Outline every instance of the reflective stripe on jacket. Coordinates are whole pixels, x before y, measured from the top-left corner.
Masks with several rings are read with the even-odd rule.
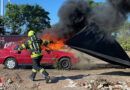
[[[32,37],[28,37],[28,39],[20,46],[21,47],[17,49],[20,51],[26,48],[27,49],[29,49],[31,56],[31,58],[35,58],[36,57],[44,55],[43,54],[41,47],[41,45],[46,45],[50,43],[50,41],[48,41],[42,40],[38,38],[35,36],[30,36]]]

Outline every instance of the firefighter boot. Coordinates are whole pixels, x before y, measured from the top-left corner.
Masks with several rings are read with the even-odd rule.
[[[46,83],[49,83],[50,77],[51,76],[45,76]]]
[[[42,73],[42,74],[45,78],[47,84],[49,82],[50,78],[49,74],[44,70]]]
[[[29,76],[29,80],[30,79],[33,81],[35,81],[34,78],[35,80],[36,72],[31,72],[33,73]]]

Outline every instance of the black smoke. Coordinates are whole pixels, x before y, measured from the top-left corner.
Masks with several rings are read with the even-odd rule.
[[[59,11],[58,16],[60,17],[60,21],[62,21],[59,23],[63,23],[65,26],[70,27],[76,30],[77,31],[82,28],[86,25],[87,25],[88,21],[89,12],[91,11],[89,6],[88,5],[86,1],[82,0],[67,0],[69,1],[65,2]]]
[[[58,14],[58,15],[60,19],[59,23],[53,28],[55,32],[59,33],[60,38],[61,37],[66,36],[64,37],[68,37],[78,32],[85,26],[88,24],[88,18],[91,11],[91,9],[89,5],[87,4],[86,0],[67,0],[62,6],[59,11]]]
[[[108,0],[109,3],[120,12],[124,13],[125,14],[129,13],[130,11],[130,0]]]
[[[130,11],[130,1],[128,0],[106,0],[108,1],[104,3],[98,6],[97,6],[94,8],[93,9],[92,13],[91,13],[93,17],[92,18],[92,19],[100,28],[108,33],[108,32],[112,33],[110,32],[115,32],[121,28],[121,27],[127,19],[129,17],[127,16]]]
[[[58,24],[53,28],[51,29],[55,29],[53,31],[58,34],[59,38],[64,37],[70,38],[72,36],[78,32],[83,28],[88,25],[92,23],[96,23],[100,29],[107,33],[117,32],[127,19],[129,17],[127,16],[130,11],[130,1],[128,0],[108,0],[104,3],[98,5],[93,8],[92,8],[87,4],[86,0],[67,0],[61,7],[59,10],[58,14],[59,18],[60,19]]]

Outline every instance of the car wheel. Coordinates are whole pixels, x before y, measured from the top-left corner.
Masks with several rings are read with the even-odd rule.
[[[68,70],[71,69],[71,60],[69,58],[65,57],[64,57],[62,58],[61,58],[59,62],[62,69]]]
[[[14,59],[16,58],[7,58],[5,62],[5,64],[6,68],[11,69],[12,69],[16,68],[17,64],[16,60]]]

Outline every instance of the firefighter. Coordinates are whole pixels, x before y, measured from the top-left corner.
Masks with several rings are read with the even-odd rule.
[[[43,56],[43,55],[40,45],[45,45],[46,46],[48,44],[53,43],[53,41],[48,41],[42,40],[36,37],[35,32],[32,30],[31,29],[28,33],[28,37],[24,43],[18,48],[18,53],[21,53],[21,50],[25,49],[29,49],[31,56],[33,62],[32,73],[29,77],[33,82],[37,73],[38,72],[39,72],[45,77],[46,83],[48,83],[50,78],[49,75],[44,68],[41,67],[40,62]]]

